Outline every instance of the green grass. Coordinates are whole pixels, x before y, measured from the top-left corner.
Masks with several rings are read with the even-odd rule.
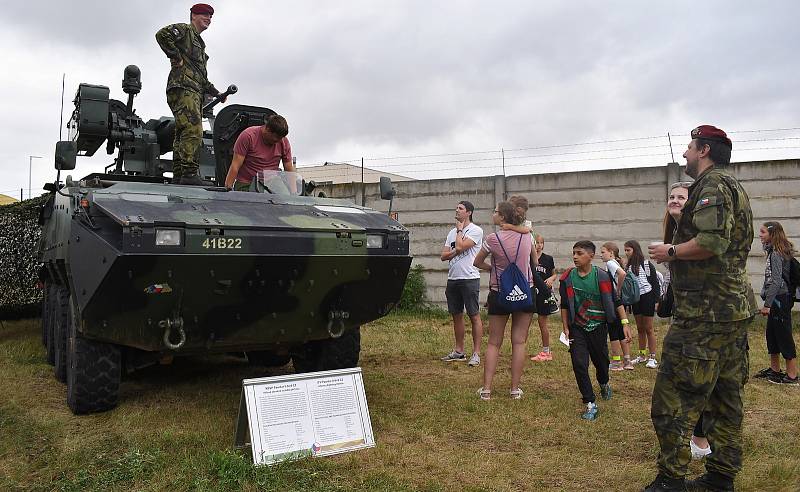
[[[0,490],[295,490],[332,491],[365,490],[407,491],[490,490],[640,490],[655,476],[656,440],[649,418],[649,403],[655,371],[637,367],[633,372],[613,373],[614,400],[600,403],[601,417],[591,424],[578,419],[582,406],[565,348],[557,344],[554,362],[527,365],[523,379],[524,399],[516,402],[505,396],[510,383],[508,338],[495,381],[495,396],[491,402],[480,402],[474,392],[481,384],[482,369],[437,360],[452,347],[452,330],[449,316],[439,310],[394,314],[363,328],[361,361],[377,448],[266,467],[253,467],[249,455],[231,450],[242,379],[289,372],[290,367],[266,370],[252,367],[232,356],[176,359],[171,366],[156,366],[125,377],[119,408],[104,414],[74,417],[65,406],[65,387],[55,381],[39,341],[39,320],[4,321],[0,339]],[[745,459],[737,490],[800,490],[800,447],[796,444],[800,419],[800,388],[786,388],[755,380],[746,386]],[[761,319],[751,331],[751,374],[768,363]],[[534,322],[529,343],[530,353],[539,352],[539,334]],[[701,473],[703,464],[694,462],[690,469],[693,475]],[[662,338],[667,327],[658,326]],[[553,341],[558,327],[551,326]]]

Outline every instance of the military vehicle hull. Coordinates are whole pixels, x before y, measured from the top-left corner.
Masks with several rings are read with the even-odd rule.
[[[80,185],[64,189],[45,206],[42,256],[48,293],[54,285],[58,293],[45,300],[54,316],[52,341],[57,376],[68,381],[74,342],[115,349],[121,360],[153,361],[166,356],[239,351],[262,351],[306,357],[309,344],[332,341],[389,312],[400,298],[410,264],[408,232],[386,215],[345,201],[315,197],[281,196],[162,184],[114,182],[112,176],[94,176]],[[161,232],[168,231],[176,244],[158,244]],[[334,362],[309,366],[318,369],[332,368],[342,363]]]
[[[83,188],[88,204],[84,211],[58,214],[50,227],[69,242],[42,255],[53,278],[68,278],[72,299],[82,318],[79,332],[85,337],[149,351],[164,350],[164,327],[158,324],[181,316],[186,337],[181,351],[226,351],[264,347],[330,338],[330,333],[356,327],[385,315],[400,297],[410,262],[407,232],[385,215],[338,200],[302,197],[280,197],[264,194],[214,191],[169,185],[121,183],[102,189]],[[178,231],[181,245],[156,245],[157,230]],[[60,196],[53,205],[66,213],[70,199]],[[367,234],[380,238],[381,247],[367,249]],[[63,263],[65,272],[56,271]]]

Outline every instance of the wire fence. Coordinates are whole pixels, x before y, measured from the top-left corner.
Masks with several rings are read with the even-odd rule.
[[[498,175],[518,175],[573,171],[577,170],[659,166],[675,161],[680,162],[684,150],[683,143],[676,145],[673,135],[680,135],[680,141],[686,141],[685,131],[638,137],[536,146],[526,146],[515,148],[463,152],[371,157],[337,160],[335,164],[347,164],[376,171],[390,173],[416,179],[429,179],[459,177],[476,177]],[[796,158],[800,147],[800,127],[728,131],[734,145],[732,160],[741,162],[755,160]],[[328,170],[318,167],[313,170],[313,179],[320,181],[330,181],[341,182],[342,174],[341,168]],[[303,173],[302,164],[298,172]]]
[[[331,161],[335,164],[345,164],[416,179],[428,179],[462,177],[479,177],[497,175],[519,175],[574,171],[578,170],[660,166],[673,161],[681,161],[684,144],[676,145],[672,136],[679,135],[680,142],[686,140],[685,131],[638,137],[547,145],[527,146],[476,151],[392,156],[364,157]],[[800,147],[800,127],[728,131],[734,145],[732,159],[739,162],[755,160],[797,158]],[[332,167],[329,171],[318,164],[311,178],[319,182],[359,181],[361,176]],[[16,197],[29,196],[29,190],[19,187],[0,191],[0,194]],[[301,165],[298,170],[302,174],[305,168],[313,165]]]

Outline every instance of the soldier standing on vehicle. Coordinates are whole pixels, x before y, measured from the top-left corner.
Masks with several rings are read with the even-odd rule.
[[[674,320],[663,343],[662,360],[652,395],[651,417],[659,442],[658,475],[645,491],[733,490],[735,476],[741,468],[743,404],[743,388],[748,376],[748,352],[747,329],[756,311],[755,297],[747,277],[746,262],[754,236],[752,213],[748,196],[741,184],[724,169],[729,164],[732,144],[723,130],[704,124],[691,131],[692,140],[683,156],[687,160],[686,173],[696,179],[692,185],[674,236],[674,244],[650,245],[650,257],[659,262],[670,262],[674,300]],[[706,458],[706,473],[695,480],[685,481],[691,454],[688,442],[693,426],[701,414],[713,453]]]
[[[172,67],[168,77],[166,92],[168,104],[175,118],[175,135],[173,147],[173,182],[180,184],[201,185],[197,155],[202,139],[202,103],[205,93],[215,97],[219,92],[208,79],[206,66],[208,57],[205,52],[205,44],[200,34],[209,27],[214,10],[209,4],[196,4],[190,8],[190,23],[178,23],[167,26],[156,32],[156,40],[169,59]]]

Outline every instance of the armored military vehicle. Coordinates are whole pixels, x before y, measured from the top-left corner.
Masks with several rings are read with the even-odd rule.
[[[166,117],[144,121],[133,110],[133,98],[141,88],[137,66],[126,67],[122,90],[129,95],[127,103],[109,98],[108,87],[80,83],[68,125],[70,139],[56,143],[56,181],[45,186],[51,194],[41,213],[40,274],[45,290],[42,313],[43,339],[57,378],[67,384],[67,404],[75,414],[109,410],[117,405],[122,375],[131,371],[181,355],[245,352],[252,363],[285,364],[291,359],[297,372],[357,366],[360,347],[360,325],[388,314],[400,298],[410,264],[408,231],[385,214],[346,201],[313,196],[313,185],[289,174],[267,173],[256,180],[258,192],[229,191],[223,185],[236,137],[245,127],[262,124],[271,109],[233,104],[210,119],[213,131],[205,131],[199,159],[205,186],[176,185],[170,179],[171,160],[160,157],[172,149],[174,119]],[[76,155],[93,155],[105,141],[107,153],[118,155],[103,173],[94,173],[76,181],[69,176],[61,183],[61,171],[75,169]],[[381,193],[390,196],[393,192],[384,186]],[[203,108],[208,112],[220,97]],[[232,85],[225,96],[236,91]]]

